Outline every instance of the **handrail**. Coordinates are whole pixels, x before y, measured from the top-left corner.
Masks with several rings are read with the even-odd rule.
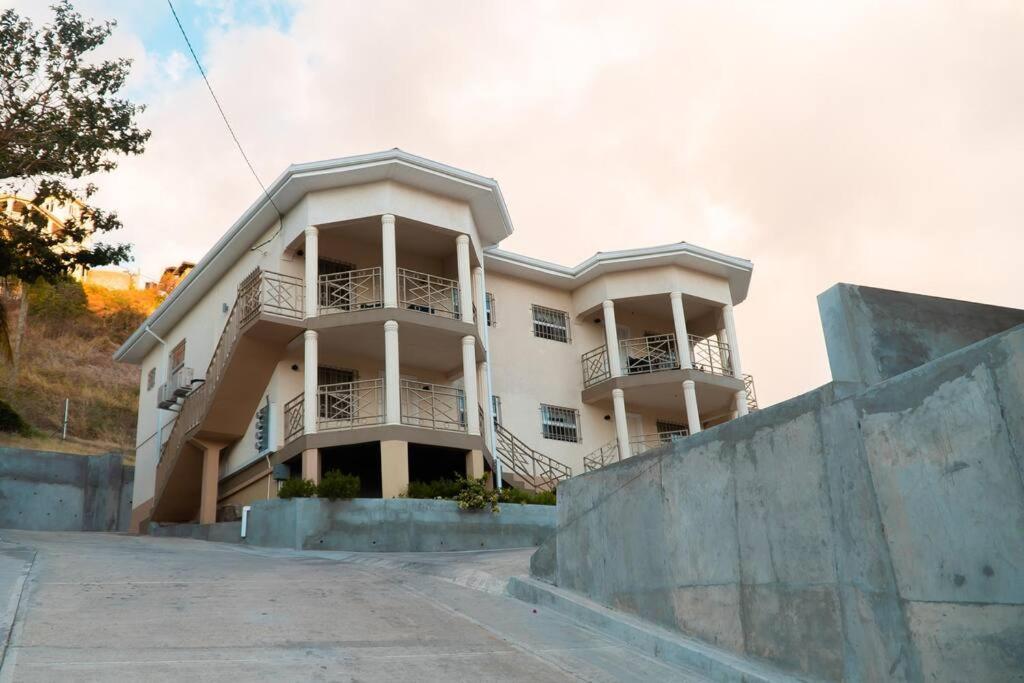
[[[401,422],[405,424],[444,431],[466,431],[467,427],[465,395],[463,390],[455,387],[403,379],[400,383]]]
[[[749,374],[744,374],[744,387],[747,401],[748,411],[753,411],[758,410],[758,402],[756,396],[753,376]]]
[[[372,379],[322,385],[318,386],[317,392],[318,420],[318,428],[325,431],[351,429],[359,427],[382,424],[384,420],[384,387],[382,378]]]
[[[688,429],[684,429],[637,435],[630,436],[629,440],[631,456],[635,456],[669,443],[675,440],[689,435]],[[584,457],[584,467],[587,472],[599,469],[621,459],[617,440],[613,439]]]
[[[398,268],[398,304],[403,307],[448,318],[456,319],[460,317],[460,299],[458,282],[444,277],[419,272],[403,268]]]
[[[500,423],[495,423],[496,454],[506,471],[519,476],[528,486],[537,491],[554,490],[562,480],[572,477],[572,468],[535,450],[523,442]]]
[[[382,270],[379,266],[362,269],[320,275],[318,279],[318,297],[320,312],[348,311],[379,308],[383,305]]]

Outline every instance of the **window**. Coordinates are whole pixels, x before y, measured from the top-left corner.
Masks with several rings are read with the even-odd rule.
[[[496,320],[496,312],[493,293],[487,292],[485,295],[485,307],[486,323],[488,327],[495,326]]]
[[[537,337],[566,343],[570,341],[568,316],[565,312],[536,305],[532,305],[534,335]]]
[[[656,423],[656,428],[659,436],[659,440],[663,443],[671,442],[675,438],[688,435],[688,427],[682,424],[658,420]]]
[[[186,340],[182,339],[170,352],[169,359],[170,374],[174,374],[184,366],[185,360]]]
[[[492,419],[495,426],[501,425],[501,401],[499,396],[493,395],[491,396]]]
[[[156,367],[152,367],[149,371],[147,375],[147,391],[153,389],[155,385],[156,373]]]
[[[580,442],[579,417],[578,411],[568,408],[545,405],[541,405],[542,433],[543,437],[548,439],[572,442]]]

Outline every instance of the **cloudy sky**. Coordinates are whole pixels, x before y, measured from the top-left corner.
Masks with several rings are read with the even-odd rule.
[[[686,241],[753,260],[755,267],[750,296],[736,311],[745,369],[754,374],[763,404],[779,401],[825,383],[829,377],[814,297],[837,280],[1020,307],[1024,228],[1024,2],[908,3],[539,2],[244,1],[176,0],[178,9],[230,119],[263,180],[268,183],[288,164],[396,147],[499,179],[517,231],[504,248],[571,265],[596,251]],[[149,105],[142,122],[154,132],[145,156],[126,160],[102,184],[101,203],[119,210],[143,274],[154,278],[165,264],[200,257],[259,192],[223,126],[163,0],[78,0],[83,13],[120,22],[109,49],[136,59],[130,96]],[[39,0],[14,5],[39,17]]]

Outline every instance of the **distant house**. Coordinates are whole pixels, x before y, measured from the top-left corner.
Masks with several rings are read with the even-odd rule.
[[[0,211],[12,217],[18,219],[30,213],[35,213],[43,217],[46,222],[45,230],[50,233],[59,236],[64,229],[66,223],[72,219],[79,223],[90,220],[84,216],[85,205],[78,200],[62,201],[50,198],[38,205],[27,198],[12,194],[0,194]],[[81,242],[81,246],[85,248],[91,248],[93,238],[89,237]],[[80,279],[82,272],[75,272],[71,275]]]
[[[215,521],[217,506],[240,505],[274,495],[273,476],[284,471],[316,481],[330,469],[360,475],[364,497],[399,497],[411,481],[430,481],[457,472],[476,477],[501,470],[504,485],[548,490],[567,477],[607,464],[744,414],[754,406],[752,381],[742,371],[732,307],[745,300],[753,267],[749,261],[685,243],[599,253],[572,268],[498,249],[514,229],[497,181],[397,150],[382,153],[290,166],[261,199],[252,205],[115,355],[116,360],[141,365],[133,522]],[[558,225],[540,225],[534,231],[558,231]]]
[[[193,262],[183,261],[179,265],[166,267],[163,272],[158,282],[154,283],[150,282],[146,283],[146,289],[157,289],[161,295],[168,295],[185,279],[195,266]]]
[[[98,268],[89,270],[82,279],[83,283],[102,287],[113,290],[132,290],[137,288],[139,279],[137,274],[126,269],[106,268]]]

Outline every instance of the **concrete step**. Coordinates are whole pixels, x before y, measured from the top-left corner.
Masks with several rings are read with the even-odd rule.
[[[603,606],[580,595],[529,577],[510,577],[507,588],[509,595],[529,603],[555,611],[598,632],[636,648],[660,661],[694,671],[709,680],[724,683],[787,683],[808,682],[814,679],[800,678],[778,670],[764,663],[739,656],[733,653]]]

